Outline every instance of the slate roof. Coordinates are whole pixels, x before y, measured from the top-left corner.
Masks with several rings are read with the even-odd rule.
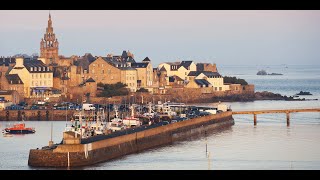
[[[54,72],[47,67],[49,66],[47,66],[40,60],[34,60],[36,61],[32,61],[24,62],[24,65],[29,72],[36,73],[43,73]]]
[[[180,65],[185,67],[187,70],[188,68],[192,63],[194,61],[182,61]]]
[[[19,76],[17,75],[19,74],[8,74],[5,76],[9,84],[23,84],[23,83]]]
[[[175,76],[169,76],[169,82],[181,81],[185,81],[178,76],[174,75]]]
[[[132,62],[131,67],[138,68],[146,68],[147,67],[149,63],[133,63]]]
[[[16,60],[15,57],[0,57],[0,65],[3,66],[1,65],[9,66],[11,64],[15,64]]]
[[[207,80],[203,79],[195,79],[196,84],[197,84],[203,87],[203,86],[208,87],[210,86],[208,85],[211,85]]]
[[[221,76],[218,72],[204,71],[190,71],[188,75],[189,76],[197,76],[201,74],[202,73],[208,77],[210,78],[217,77],[221,77]]]
[[[151,60],[147,57],[142,61],[145,62],[150,62]]]
[[[85,81],[87,82],[96,82],[91,78],[90,78]]]
[[[118,67],[118,69],[123,70],[137,70],[135,68],[129,67]]]
[[[161,69],[160,67],[160,71],[165,71],[166,72],[167,71],[163,65]]]

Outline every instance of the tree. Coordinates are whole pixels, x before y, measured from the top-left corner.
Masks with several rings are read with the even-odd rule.
[[[140,89],[135,92],[150,92],[148,90],[144,88],[140,88]]]
[[[243,79],[238,78],[234,77],[224,76],[223,79],[224,79],[224,83],[239,84],[244,85],[248,85],[248,83]]]
[[[103,87],[103,89],[101,93],[96,95],[99,97],[105,97],[120,96],[127,95],[129,94],[129,90],[125,87],[128,85],[119,82],[118,83],[112,84],[108,84],[98,83],[97,86],[102,87]]]

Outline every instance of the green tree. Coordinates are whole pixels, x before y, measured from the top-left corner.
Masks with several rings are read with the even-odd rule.
[[[150,92],[148,90],[144,88],[140,88],[140,89],[135,92]]]
[[[248,83],[243,79],[238,78],[234,77],[224,76],[223,79],[224,79],[224,83],[239,84],[244,85],[248,85]]]
[[[106,84],[100,83],[96,84],[100,87],[103,87],[103,89],[101,93],[97,94],[98,97],[105,97],[120,96],[127,95],[129,94],[129,90],[125,87],[128,85],[119,82],[118,83],[112,84]]]

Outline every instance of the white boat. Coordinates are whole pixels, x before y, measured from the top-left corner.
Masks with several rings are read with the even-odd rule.
[[[131,104],[130,108],[131,110],[131,116],[129,117],[124,118],[123,120],[123,124],[127,126],[128,127],[136,127],[141,125],[141,123],[139,119],[140,118],[135,118],[134,115],[134,108]]]
[[[111,122],[108,123],[107,128],[108,129],[112,131],[112,132],[119,131],[125,129],[123,122],[123,120],[119,118],[118,113],[118,109],[115,105],[114,109],[115,111],[115,118],[112,119]]]

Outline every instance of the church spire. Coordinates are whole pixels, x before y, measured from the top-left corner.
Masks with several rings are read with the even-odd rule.
[[[59,44],[54,32],[53,31],[51,15],[50,10],[49,13],[48,25],[43,39],[41,39],[40,46],[40,57],[45,58],[46,60],[46,64],[52,64],[56,63],[59,58],[58,55]]]

